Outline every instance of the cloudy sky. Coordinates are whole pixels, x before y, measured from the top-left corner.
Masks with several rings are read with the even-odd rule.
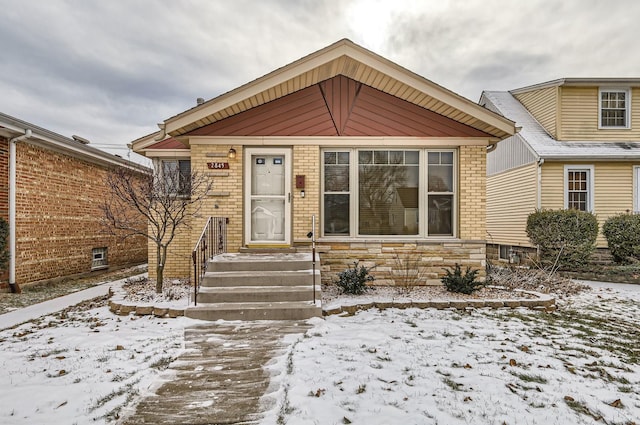
[[[119,145],[126,153],[126,143],[157,130],[156,124],[194,105],[197,97],[210,99],[345,37],[475,102],[483,90],[506,90],[563,77],[640,77],[640,24],[640,1],[629,0],[169,0],[0,0],[0,111],[67,136],[75,134],[91,140],[95,147]]]

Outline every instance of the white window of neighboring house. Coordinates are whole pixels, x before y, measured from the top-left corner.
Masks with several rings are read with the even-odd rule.
[[[634,207],[634,213],[640,213],[640,166],[634,166],[634,199],[633,203]]]
[[[601,88],[599,92],[599,128],[603,129],[618,128],[630,128],[630,108],[631,102],[630,95],[630,91],[626,89],[603,89]]]
[[[582,211],[593,212],[594,185],[593,182],[594,169],[592,165],[565,165],[564,172],[565,180],[564,184],[565,188],[564,205],[565,209],[576,209]]]
[[[102,247],[98,248],[93,248],[92,253],[92,264],[91,269],[96,270],[103,269],[108,267],[107,251],[107,247]]]
[[[165,181],[165,185],[169,189],[170,193],[187,194],[190,192],[189,185],[191,174],[191,167],[190,160],[162,160],[162,176]]]
[[[351,149],[327,149],[322,151],[322,235],[327,236],[392,236],[416,236],[420,237],[437,236],[454,237],[455,191],[455,150],[355,148]]]

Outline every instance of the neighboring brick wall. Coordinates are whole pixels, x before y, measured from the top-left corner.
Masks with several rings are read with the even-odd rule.
[[[485,277],[486,255],[486,244],[479,242],[445,242],[441,243],[429,242],[408,243],[398,242],[370,242],[321,242],[316,245],[320,258],[323,283],[330,283],[337,278],[337,274],[354,265],[354,261],[358,261],[366,267],[376,266],[370,272],[375,278],[374,285],[402,285],[402,276],[405,272],[405,264],[418,264],[422,278],[418,284],[425,285],[438,285],[442,283],[440,279],[445,273],[444,269],[452,267],[457,263],[464,268],[469,266],[480,271],[479,276]]]
[[[0,137],[0,217],[1,217],[8,221],[9,177],[9,156],[8,139]]]
[[[0,216],[8,222],[8,211],[9,187],[8,183],[9,165],[9,158],[8,139],[0,137]],[[8,264],[5,270],[0,270],[0,289],[8,288],[8,277],[9,275]],[[7,250],[8,248],[8,241],[7,239]]]
[[[482,146],[460,146],[459,155],[459,238],[463,240],[473,240],[484,241],[486,237],[486,147]]]
[[[293,243],[310,244],[310,239],[306,236],[312,230],[312,217],[315,213],[316,219],[316,236],[319,236],[320,230],[320,150],[319,146],[294,146],[293,151],[293,180],[292,184],[293,198]],[[296,175],[305,175],[305,198],[300,197],[300,189],[296,189],[295,180]]]
[[[18,142],[17,147],[16,229],[16,283],[21,284],[91,271],[92,248],[107,247],[109,268],[142,263],[147,260],[147,243],[145,237],[134,237],[123,240],[103,234],[100,222],[103,214],[99,207],[107,192],[105,181],[108,172],[106,168],[23,142]]]

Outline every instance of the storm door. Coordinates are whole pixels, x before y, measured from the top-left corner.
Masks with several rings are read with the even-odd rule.
[[[245,169],[247,173],[245,177],[245,240],[247,245],[290,245],[291,185],[291,150],[284,148],[246,148]]]

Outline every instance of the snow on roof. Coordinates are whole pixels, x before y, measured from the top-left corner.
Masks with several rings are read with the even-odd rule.
[[[516,122],[516,127],[521,127],[519,133],[514,137],[518,137],[522,140],[535,152],[538,157],[550,159],[640,159],[640,142],[612,141],[608,142],[576,141],[559,141],[553,138],[529,112],[510,92],[502,91],[484,91],[482,96],[488,108],[495,111]]]

